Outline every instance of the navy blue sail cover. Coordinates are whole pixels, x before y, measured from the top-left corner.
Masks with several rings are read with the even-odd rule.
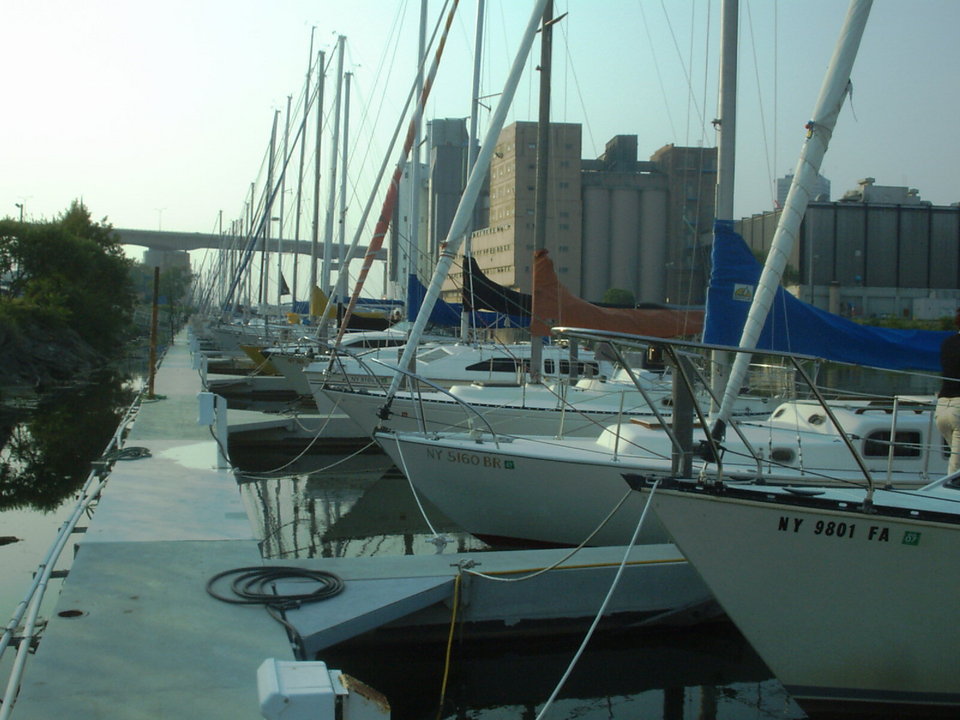
[[[529,316],[511,315],[481,310],[474,310],[471,314],[471,326],[478,328],[494,328],[529,327]],[[462,307],[461,303],[448,303],[438,298],[431,313],[429,322],[434,325],[448,327],[459,327]],[[407,304],[408,318],[411,322],[415,320],[426,294],[426,288],[415,274],[409,274],[408,279]]]
[[[757,345],[758,350],[768,349],[814,356],[829,360],[893,370],[918,370],[940,372],[939,349],[943,340],[953,333],[941,331],[904,330],[866,326],[817,308],[794,297],[780,286]],[[734,232],[731,221],[716,221],[712,257],[713,266],[708,291],[704,335],[704,343],[738,346],[750,305],[762,268],[740,235]]]

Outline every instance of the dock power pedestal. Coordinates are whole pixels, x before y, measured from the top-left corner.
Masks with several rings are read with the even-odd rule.
[[[390,706],[385,697],[365,684],[338,670],[329,670],[324,662],[316,661],[282,661],[272,658],[264,661],[258,669],[257,676],[258,691],[261,713],[266,720],[390,720]]]

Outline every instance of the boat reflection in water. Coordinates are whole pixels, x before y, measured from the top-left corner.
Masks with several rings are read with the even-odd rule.
[[[762,718],[807,718],[734,627],[725,621],[681,629],[604,632],[602,622],[548,715],[555,718],[633,718],[758,720]],[[450,541],[443,553],[490,550],[489,546],[463,532],[424,501],[430,524],[425,521],[406,480],[381,453],[362,453],[356,456],[306,455],[283,472],[297,471],[295,475],[271,476],[264,471],[282,466],[290,459],[256,453],[256,470],[244,471],[242,491],[250,513],[262,532],[264,557],[277,560],[318,557],[351,557],[437,553],[432,528]],[[582,639],[582,628],[572,632],[556,626],[549,636],[489,640],[454,637],[442,717],[488,720],[503,718],[534,718],[562,676]],[[323,651],[318,659],[366,682],[388,696],[394,720],[436,718],[445,668],[446,644],[432,638],[421,642],[386,642],[361,638]],[[233,460],[248,469],[254,458],[243,458],[237,449]]]

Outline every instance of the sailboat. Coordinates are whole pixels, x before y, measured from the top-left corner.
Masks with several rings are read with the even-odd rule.
[[[912,398],[909,403],[880,405],[867,401],[847,400],[830,410],[840,423],[826,422],[827,415],[818,405],[805,400],[782,403],[762,422],[740,422],[723,442],[723,458],[717,452],[687,453],[689,466],[681,468],[675,457],[685,452],[665,418],[620,417],[601,430],[580,438],[557,433],[547,436],[485,434],[487,418],[484,408],[479,409],[483,422],[474,422],[469,432],[433,432],[425,435],[381,430],[374,437],[408,475],[410,481],[448,516],[473,533],[504,543],[575,545],[583,541],[619,500],[621,475],[626,472],[653,477],[673,477],[682,469],[688,476],[724,476],[737,482],[788,485],[862,482],[863,471],[883,477],[886,484],[917,489],[944,472],[947,467],[938,436],[930,420],[932,407]],[[616,544],[626,542],[642,501],[622,505],[591,542]],[[725,424],[743,398],[744,371],[730,382],[722,406]],[[579,336],[596,342],[617,340],[616,336],[596,332]],[[855,458],[846,451],[851,434],[858,445]],[[718,237],[725,231],[726,221],[718,223]],[[644,339],[620,338],[640,345]],[[704,416],[700,424],[706,429],[710,424]]]
[[[867,487],[866,491],[822,488],[789,489],[733,486],[725,481],[702,483],[683,481],[654,490],[653,506],[685,555],[703,577],[725,610],[787,689],[805,709],[853,712],[955,716],[960,706],[960,679],[954,669],[960,634],[950,601],[960,590],[957,562],[960,552],[960,475],[952,474],[911,492]],[[825,148],[840,103],[871,3],[854,1],[851,6],[831,68],[805,150],[815,144]],[[750,313],[762,317],[765,308],[755,297]],[[752,350],[750,327],[745,327],[743,346]],[[779,275],[777,267],[767,263],[764,274]]]

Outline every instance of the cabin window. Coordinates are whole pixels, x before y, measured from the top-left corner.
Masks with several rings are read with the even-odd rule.
[[[446,357],[449,353],[445,350],[441,348],[435,348],[417,355],[417,362],[429,362]]]
[[[395,338],[393,339],[365,339],[360,343],[360,347],[365,348],[380,348],[399,347],[406,344],[406,338]]]
[[[500,357],[496,358],[491,358],[472,364],[465,369],[469,371],[517,373],[518,367],[518,361],[512,358],[505,358]],[[526,363],[524,363],[524,369],[526,369]]]
[[[897,431],[893,445],[893,457],[920,457],[921,435],[919,431]],[[889,453],[890,441],[890,430],[879,430],[869,434],[865,440],[863,453],[865,457],[887,457]]]
[[[583,362],[577,361],[577,375],[595,375],[599,374],[599,365],[594,362]],[[544,373],[549,375],[555,373],[556,365],[554,359],[545,359],[543,367]],[[571,366],[569,360],[559,360],[560,375],[569,375]]]

